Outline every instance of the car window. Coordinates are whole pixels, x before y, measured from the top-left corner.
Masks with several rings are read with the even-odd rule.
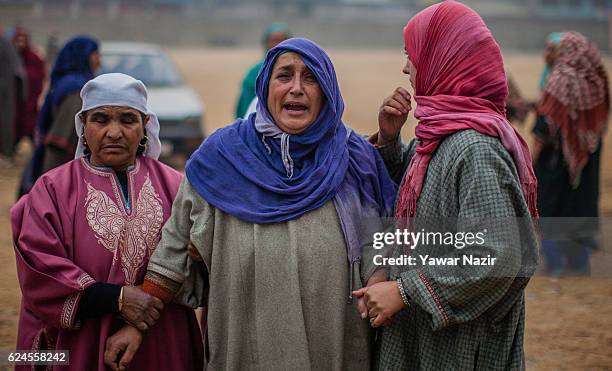
[[[162,55],[132,54],[123,54],[103,53],[102,60],[102,73],[117,72],[124,73],[142,81],[147,86],[164,87],[181,85],[182,81],[172,62],[166,57]]]

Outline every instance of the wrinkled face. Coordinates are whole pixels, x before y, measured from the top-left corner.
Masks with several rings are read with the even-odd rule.
[[[276,46],[280,43],[288,38],[286,33],[282,32],[278,31],[280,32],[273,32],[268,35],[268,38],[266,44],[267,50],[268,50]]]
[[[17,50],[22,50],[26,49],[28,44],[28,40],[26,35],[21,34],[15,37],[14,44]]]
[[[139,142],[140,142],[144,135],[144,129],[146,122],[143,122],[142,115],[139,111],[128,107],[105,106],[93,109],[88,112],[84,121],[84,133],[87,144],[91,152],[91,163],[97,166],[102,166],[111,167],[116,170],[120,170],[124,169],[135,162]]]
[[[406,64],[403,69],[403,73],[409,75],[409,79],[414,92],[415,87],[416,73],[417,73],[416,68],[412,63],[406,52]]]
[[[101,64],[101,57],[99,51],[95,51],[90,55],[89,59],[89,63],[92,73],[96,73]]]
[[[268,88],[267,106],[275,122],[280,129],[289,134],[298,134],[304,131],[315,121],[322,107],[324,96],[315,75],[303,62],[299,54],[288,52],[277,58],[272,70]]]

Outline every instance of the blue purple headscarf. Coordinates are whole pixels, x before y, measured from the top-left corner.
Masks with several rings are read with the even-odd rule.
[[[51,114],[52,109],[60,103],[68,95],[75,92],[79,92],[86,82],[93,78],[94,71],[91,71],[90,63],[89,59],[92,53],[98,50],[98,44],[96,40],[87,36],[78,36],[68,41],[60,51],[52,68],[50,86],[37,125],[40,132],[45,134],[52,121]]]
[[[349,219],[355,208],[375,210],[379,216],[391,215],[397,188],[391,180],[377,151],[368,143],[345,126],[341,120],[344,107],[334,68],[327,54],[314,42],[301,38],[294,38],[285,41],[268,51],[256,82],[256,92],[260,103],[257,112],[213,133],[191,157],[186,166],[186,174],[190,183],[207,202],[233,216],[252,223],[272,223],[294,220],[334,199],[346,235],[345,223],[351,224]],[[280,139],[273,137],[262,137],[255,124],[256,120],[274,122],[267,107],[268,85],[273,66],[278,56],[286,52],[296,52],[316,77],[326,99],[317,118],[303,133],[288,136],[288,145],[292,162],[292,173],[288,174],[283,158]]]

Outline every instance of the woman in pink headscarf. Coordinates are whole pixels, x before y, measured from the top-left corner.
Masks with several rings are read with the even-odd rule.
[[[393,178],[401,184],[396,207],[396,218],[400,226],[419,232],[440,231],[440,227],[453,238],[421,244],[405,253],[414,259],[414,265],[391,266],[389,280],[354,292],[359,296],[365,296],[368,308],[362,311],[362,318],[369,317],[373,327],[384,326],[379,341],[375,369],[461,370],[524,369],[523,343],[524,323],[524,289],[537,264],[537,241],[531,217],[537,217],[536,200],[537,185],[527,145],[507,121],[505,103],[508,90],[502,57],[498,45],[479,15],[466,6],[454,1],[446,1],[427,8],[410,20],[404,30],[404,37],[407,62],[403,72],[409,75],[416,103],[416,139],[408,145],[402,145],[399,134],[411,108],[411,95],[401,87],[385,100],[379,112],[379,132],[370,140],[378,147]],[[468,233],[481,233],[482,240],[467,240]]]

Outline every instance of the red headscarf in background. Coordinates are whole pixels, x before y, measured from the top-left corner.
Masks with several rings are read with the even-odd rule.
[[[30,42],[30,33],[25,27],[16,27],[13,39],[14,44],[19,37],[25,37],[27,41],[27,46],[23,49],[18,51],[25,69],[27,78],[27,90],[25,93],[25,99],[18,105],[16,128],[16,141],[25,136],[33,137],[33,132],[36,125],[38,110],[38,100],[43,88],[44,81],[46,76],[46,65],[42,59],[32,48]]]
[[[586,37],[576,32],[564,32],[558,44],[558,54],[544,88],[544,92],[539,107],[539,112],[547,117],[551,132],[561,131],[563,156],[568,166],[569,175],[573,187],[578,187],[582,170],[588,161],[589,155],[597,150],[606,127],[610,106],[610,101],[607,74],[604,67],[603,61],[597,49]]]
[[[450,135],[462,130],[471,129],[488,136],[497,137],[512,156],[518,171],[523,192],[532,216],[537,217],[537,181],[533,170],[531,157],[526,143],[505,118],[505,103],[508,91],[502,56],[498,45],[480,16],[466,5],[453,1],[445,1],[425,9],[410,20],[404,29],[405,50],[416,69],[415,90],[416,105],[415,116],[418,121],[415,132],[419,142],[400,190],[396,216],[403,221],[416,215],[416,205],[419,198],[430,161],[441,141]]]

